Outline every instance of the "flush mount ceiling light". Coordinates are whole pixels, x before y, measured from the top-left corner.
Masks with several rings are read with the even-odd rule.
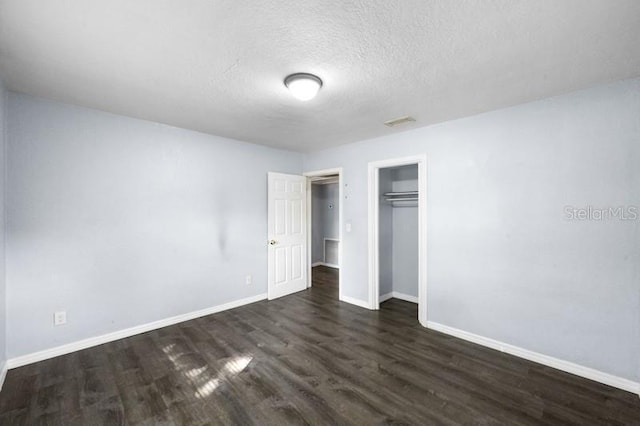
[[[312,74],[304,73],[297,73],[289,75],[285,78],[284,83],[294,97],[302,101],[307,101],[315,97],[322,86],[322,80],[318,77]]]

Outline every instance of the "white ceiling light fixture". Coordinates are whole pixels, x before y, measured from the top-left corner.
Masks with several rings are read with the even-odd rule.
[[[312,99],[315,97],[322,86],[322,80],[318,77],[312,74],[306,73],[296,73],[290,75],[285,78],[284,83],[294,97],[302,101],[307,101]]]

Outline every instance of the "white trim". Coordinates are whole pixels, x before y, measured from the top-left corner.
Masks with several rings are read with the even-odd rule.
[[[8,371],[8,367],[7,362],[3,362],[3,364],[1,368],[0,369],[0,391],[1,391]]]
[[[338,238],[340,245],[338,256],[338,265],[343,265],[343,260],[342,256],[343,250],[342,244],[343,238],[343,227],[344,223],[343,219],[344,205],[343,207],[344,196],[343,192],[344,188],[344,176],[342,167],[333,168],[313,171],[303,173],[303,176],[307,177],[307,266],[307,287],[312,287],[312,275],[311,270],[313,266],[312,261],[312,209],[311,205],[312,201],[312,191],[311,186],[312,178],[322,176],[338,174],[339,195],[339,210],[338,215],[339,219],[339,233]],[[339,300],[343,300],[343,296],[342,273],[338,278],[338,286]]]
[[[37,352],[9,359],[6,364],[7,368],[11,369],[78,351],[84,349],[132,336],[194,319],[267,299],[267,293],[257,295],[208,308],[156,321],[138,326],[82,340]]]
[[[339,269],[339,265],[327,263],[325,262],[316,262],[311,264],[312,267],[320,266],[324,266],[336,269]]]
[[[465,331],[430,321],[426,324],[428,328],[437,331],[468,341],[503,352],[585,378],[627,391],[635,393],[640,393],[640,383],[606,373],[587,367],[525,349],[489,338],[481,336]]]
[[[319,176],[315,177],[311,177],[311,181],[315,184],[323,185],[330,184],[334,184],[339,182],[338,177],[334,176]]]
[[[340,301],[348,303],[365,309],[369,309],[369,303],[365,301],[358,299],[346,296],[341,296],[339,299]]]
[[[379,302],[381,303],[390,299],[393,298],[413,303],[418,304],[418,297],[399,292],[392,291],[392,292],[387,293],[379,296]]]
[[[409,302],[417,304],[419,303],[418,297],[394,291],[393,293],[392,291],[392,297],[398,299]]]
[[[418,253],[418,264],[419,269],[418,278],[418,319],[421,325],[426,327],[427,323],[427,212],[427,155],[416,155],[407,157],[370,162],[368,166],[368,221],[369,228],[368,232],[369,238],[368,244],[369,282],[369,309],[375,310],[379,309],[380,300],[379,293],[379,204],[379,169],[384,168],[418,164],[418,238],[419,242]]]
[[[418,308],[418,319],[421,325],[426,327],[427,323],[427,302],[428,298],[427,285],[427,195],[428,197],[427,188],[427,156],[423,155],[418,165],[418,169],[419,199],[418,203],[419,207],[419,231],[418,229],[419,247],[418,259],[419,265]]]
[[[370,309],[379,309],[380,298],[379,297],[379,240],[378,236],[379,230],[379,168],[374,165],[374,163],[369,163],[368,168],[368,220],[369,224],[368,237],[368,241],[369,291],[368,301]]]

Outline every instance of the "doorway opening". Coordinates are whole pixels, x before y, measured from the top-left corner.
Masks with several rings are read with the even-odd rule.
[[[393,298],[418,304],[417,314],[419,322],[425,327],[427,323],[426,248],[426,155],[369,163],[369,303],[371,309],[380,309],[380,303]]]
[[[307,184],[307,236],[308,246],[307,250],[308,264],[308,287],[321,286],[331,298],[341,299],[340,277],[342,233],[342,169],[338,168],[305,173]]]

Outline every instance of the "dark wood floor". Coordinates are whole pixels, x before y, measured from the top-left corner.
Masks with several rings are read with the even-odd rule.
[[[314,288],[271,302],[261,302],[67,355],[10,371],[0,396],[0,424],[84,424],[236,424],[240,425],[329,424],[575,424],[586,425],[609,424],[640,425],[640,400],[634,395],[425,329],[416,322],[416,305],[392,299],[384,303],[377,313],[337,301],[336,271],[325,267],[314,268]]]

